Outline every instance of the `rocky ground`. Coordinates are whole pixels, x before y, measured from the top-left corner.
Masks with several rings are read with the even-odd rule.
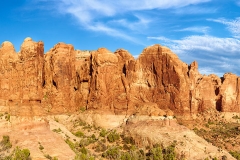
[[[219,150],[223,149],[236,155],[240,158],[240,115],[239,113],[229,112],[218,112],[214,110],[208,110],[208,111],[202,114],[197,114],[193,120],[185,121],[187,120],[180,121],[180,123],[186,126],[191,129],[198,135],[203,138],[208,142],[211,143],[219,148]]]
[[[178,121],[174,116],[142,116],[134,115],[129,117],[123,116],[117,116],[110,114],[102,114],[85,111],[74,114],[64,115],[57,115],[42,117],[19,117],[11,116],[7,113],[2,114],[0,118],[0,137],[5,136],[9,136],[12,147],[9,149],[1,150],[0,154],[2,157],[10,154],[18,146],[22,149],[26,148],[29,149],[31,158],[35,160],[46,159],[59,159],[63,160],[72,159],[128,159],[131,157],[134,159],[153,159],[154,155],[161,156],[156,154],[161,149],[163,157],[171,156],[177,159],[217,159],[234,159],[227,151],[235,151],[239,150],[239,132],[227,132],[232,136],[224,139],[221,134],[215,139],[209,137],[214,137],[214,132],[219,127],[217,122],[211,123],[207,125],[203,123],[204,116],[196,118],[195,123],[188,123],[185,121]],[[229,115],[225,114],[222,120],[229,121]],[[236,128],[238,123],[230,123],[236,125],[230,127]],[[232,120],[238,121],[236,115]],[[188,128],[180,124],[185,124]],[[199,122],[203,118],[202,123]],[[205,132],[201,132],[204,128]]]

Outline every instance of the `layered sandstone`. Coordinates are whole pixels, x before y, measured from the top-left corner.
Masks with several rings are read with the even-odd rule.
[[[0,112],[9,112],[13,115],[27,115],[25,116],[37,115],[70,113],[85,108],[89,110],[99,110],[116,114],[130,115],[135,114],[152,115],[156,116],[170,114],[189,115],[205,111],[209,109],[215,109],[219,111],[230,112],[240,112],[240,99],[239,92],[240,78],[233,74],[226,74],[221,78],[215,75],[201,75],[198,71],[198,65],[196,61],[189,65],[180,60],[177,56],[167,48],[159,45],[150,46],[144,49],[137,59],[134,59],[132,55],[124,49],[120,49],[113,53],[103,47],[95,51],[86,51],[74,50],[74,46],[67,44],[59,43],[44,55],[44,42],[35,42],[30,38],[26,38],[22,44],[20,52],[16,53],[13,45],[9,42],[3,42],[0,51]]]

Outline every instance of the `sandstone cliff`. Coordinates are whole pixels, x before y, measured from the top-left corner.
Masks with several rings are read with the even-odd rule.
[[[26,38],[22,44],[20,52],[16,53],[13,46],[10,42],[3,42],[0,51],[0,112],[8,112],[13,115],[39,115],[69,113],[85,108],[89,110],[99,110],[109,112],[116,114],[129,114],[163,115],[168,114],[189,115],[205,111],[209,109],[215,109],[219,111],[230,112],[240,112],[240,78],[233,74],[229,73],[220,78],[215,75],[201,75],[198,71],[198,65],[196,61],[189,65],[184,63],[173,53],[168,48],[158,45],[156,45],[145,48],[138,58],[134,59],[128,51],[121,49],[112,54],[108,49],[101,48],[96,51],[86,51],[74,50],[74,46],[67,44],[59,43],[44,55],[44,42],[35,42],[30,38]]]

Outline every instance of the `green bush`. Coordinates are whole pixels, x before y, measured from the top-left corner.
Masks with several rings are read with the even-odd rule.
[[[74,135],[78,137],[83,137],[84,135],[84,133],[80,131],[77,131]]]
[[[236,151],[230,151],[229,153],[235,158],[238,160],[240,160],[240,152]]]
[[[12,158],[10,159],[15,160],[27,160],[31,159],[30,156],[30,151],[27,149],[22,149],[22,150],[18,147],[17,146],[13,152]]]
[[[52,158],[49,154],[45,154],[44,157],[46,157],[48,159],[52,160]]]
[[[99,135],[102,137],[105,137],[107,135],[107,131],[104,129],[101,130]]]
[[[84,147],[82,147],[82,149],[81,147],[79,151],[84,154],[87,154],[87,149]]]
[[[112,143],[120,139],[120,136],[117,132],[116,134],[116,130],[114,130],[114,131],[109,133],[107,137],[108,141],[111,143]]]
[[[60,133],[62,131],[59,127],[58,129],[54,129],[51,131],[58,133]]]
[[[10,138],[7,134],[7,136],[3,136],[2,141],[1,140],[0,145],[2,148],[0,151],[3,151],[11,148],[12,146],[11,141],[10,143]]]
[[[96,147],[95,152],[103,152],[107,150],[107,146],[103,143],[100,141],[99,141]]]
[[[75,160],[94,160],[95,158],[91,156],[81,153],[79,154],[77,154],[74,159]]]
[[[120,157],[120,160],[132,160],[132,157],[130,153],[128,152],[123,152]]]
[[[163,158],[169,160],[176,160],[176,159],[175,144],[173,144],[169,146],[165,149],[163,151],[164,155],[163,153]]]
[[[82,108],[81,106],[79,110],[82,112],[86,111],[86,107],[82,106]]]
[[[119,147],[115,147],[117,146],[113,147],[112,147],[107,150],[107,151],[102,154],[102,157],[110,159],[116,159],[120,156],[120,152]]]
[[[123,142],[127,144],[131,144],[134,145],[135,143],[134,139],[131,137],[123,137]]]
[[[39,149],[42,150],[45,148],[40,144]]]
[[[75,144],[71,141],[68,139],[65,140],[65,141],[74,152],[75,150]]]
[[[10,114],[6,114],[8,115],[5,115],[5,120],[10,122]]]
[[[157,146],[151,149],[150,152],[149,156],[150,160],[163,160],[162,148],[159,146],[161,145]]]

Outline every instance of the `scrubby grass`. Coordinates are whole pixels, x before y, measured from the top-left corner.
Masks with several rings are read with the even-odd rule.
[[[51,131],[58,133],[60,133],[62,131],[59,127],[58,129],[54,129]]]
[[[0,152],[0,154],[0,159],[3,160],[31,160],[30,153],[29,149],[22,149],[19,147],[18,146],[10,153],[8,149],[12,148],[12,144],[11,144],[9,136],[5,135],[7,136],[3,136],[2,141],[0,143],[1,148],[0,151],[1,152],[3,151],[4,151],[8,150],[9,154],[7,156],[3,157],[3,154],[2,156]]]
[[[159,160],[163,159],[176,160],[175,145],[171,145],[168,147],[164,147],[161,145],[157,145],[153,147],[145,148],[138,148],[135,144],[135,142],[133,138],[129,136],[120,135],[116,130],[108,130],[97,127],[90,126],[89,124],[85,124],[81,120],[81,124],[84,124],[83,126],[80,126],[71,132],[80,139],[73,139],[73,142],[69,137],[65,141],[76,154],[75,160],[91,160],[95,159],[128,160]],[[78,124],[80,123],[74,120],[74,124]]]
[[[11,148],[12,146],[11,142],[10,141],[10,137],[8,135],[4,135],[6,136],[3,136],[2,141],[0,143],[1,148],[0,151],[4,151]]]
[[[84,133],[80,131],[78,131],[74,133],[75,136],[80,137],[84,137]]]
[[[229,153],[235,158],[238,160],[240,160],[240,151],[230,151]]]
[[[117,131],[115,130],[111,132],[107,135],[107,136],[108,141],[111,143],[112,143],[120,139],[120,137],[119,133],[115,132]]]
[[[196,128],[192,129],[196,132],[195,133],[202,137],[209,142],[210,142],[214,145],[219,146],[219,139],[223,140],[224,141],[229,142],[233,139],[238,138],[236,137],[240,135],[239,124],[237,123],[221,123],[209,124],[208,122],[208,126],[207,129],[205,129],[201,128],[201,129]],[[233,142],[232,144],[234,144]]]

